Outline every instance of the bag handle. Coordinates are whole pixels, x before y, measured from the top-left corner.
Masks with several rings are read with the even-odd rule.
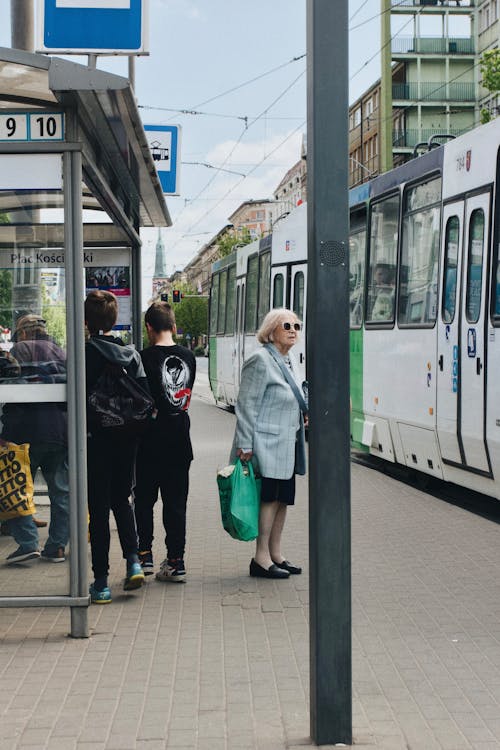
[[[291,372],[286,366],[273,345],[266,343],[264,347],[279,366],[285,379],[290,386],[298,402],[300,409],[305,416],[308,412],[308,408],[306,403]]]

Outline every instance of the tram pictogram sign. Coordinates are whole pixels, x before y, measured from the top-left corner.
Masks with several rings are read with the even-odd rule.
[[[144,125],[144,128],[153,160],[155,164],[164,194],[173,195],[179,195],[179,168],[178,170],[180,147],[180,134],[181,128],[177,125]]]

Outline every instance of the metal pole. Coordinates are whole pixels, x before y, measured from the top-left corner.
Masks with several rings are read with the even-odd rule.
[[[311,694],[310,719],[312,740],[318,744],[352,743],[351,646],[350,473],[349,383],[348,214],[348,0],[307,0],[308,109],[308,235],[307,352],[310,387],[309,548],[310,588],[310,676]]]
[[[135,62],[136,58],[132,55],[129,55],[128,60],[128,77],[131,89],[135,92]]]
[[[34,51],[34,9],[33,0],[11,0],[11,48],[29,51]]]
[[[85,597],[87,606],[71,606],[71,636],[81,638],[88,637],[88,607],[87,552],[87,496],[86,455],[85,360],[83,339],[84,329],[83,234],[81,186],[82,180],[82,161],[80,152],[65,152],[64,157],[65,244],[66,298],[68,369],[68,448],[70,487],[70,543],[71,547],[70,570],[70,593],[72,597]]]
[[[392,68],[391,63],[392,57],[391,42],[391,0],[381,0],[381,84],[380,107],[380,147],[381,172],[389,171],[393,166],[392,139]]]

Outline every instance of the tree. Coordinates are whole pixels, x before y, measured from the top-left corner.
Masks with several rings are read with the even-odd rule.
[[[43,283],[41,287],[42,303],[42,316],[46,322],[47,331],[49,335],[57,344],[63,348],[66,346],[66,317],[64,303],[56,303],[51,300]]]
[[[490,93],[494,94],[500,91],[500,48],[495,48],[484,52],[480,60],[480,68],[482,76],[482,84]],[[485,123],[491,120],[491,111],[484,107],[481,111],[481,123]]]
[[[225,257],[231,253],[236,246],[243,246],[252,242],[257,238],[251,236],[249,229],[246,227],[242,227],[239,231],[235,232],[234,230],[227,233],[217,241],[218,253],[218,257],[221,258]]]
[[[190,334],[191,341],[195,340],[199,342],[201,337],[207,334],[208,328],[208,299],[203,297],[194,296],[192,297],[184,297],[180,303],[175,306],[174,310],[178,329],[182,330],[182,334],[178,334],[178,341],[182,336],[182,342],[186,344],[186,334]]]

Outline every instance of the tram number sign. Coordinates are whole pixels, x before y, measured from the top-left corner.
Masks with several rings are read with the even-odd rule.
[[[64,141],[64,113],[33,112],[27,113],[12,112],[12,113],[0,113],[0,142],[10,142],[8,141],[24,142]]]

